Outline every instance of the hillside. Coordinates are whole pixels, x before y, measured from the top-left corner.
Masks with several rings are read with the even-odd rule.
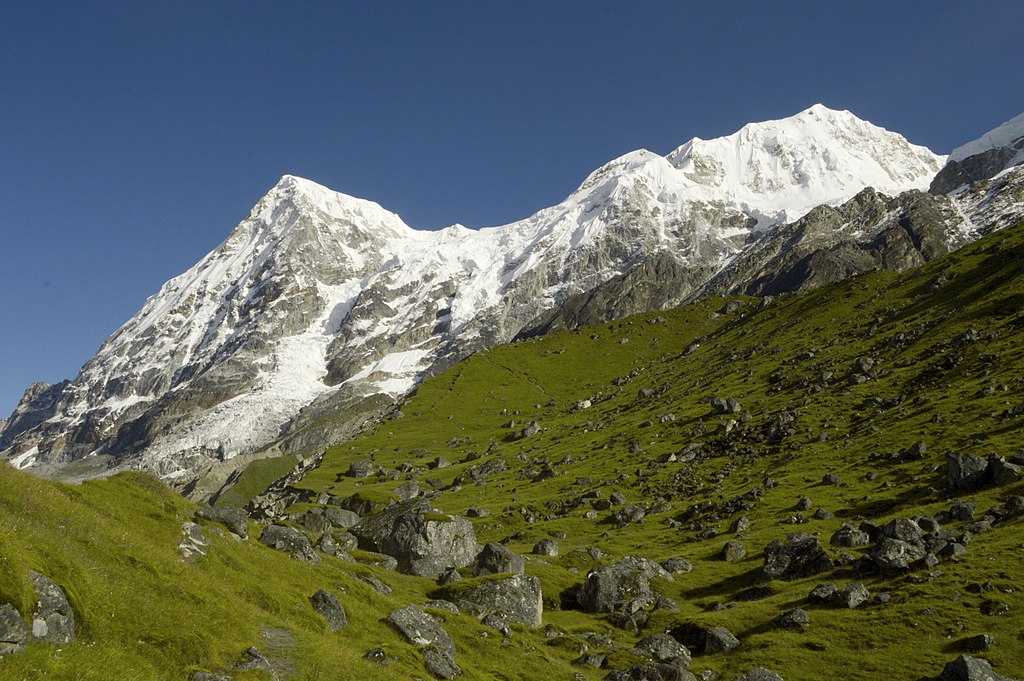
[[[754,667],[767,667],[789,681],[839,678],[907,680],[937,677],[945,664],[970,647],[1006,676],[1024,677],[1024,641],[1020,629],[1024,491],[1024,225],[1006,229],[905,273],[877,272],[777,299],[719,298],[480,351],[420,385],[392,416],[370,431],[328,451],[320,465],[286,487],[255,499],[253,514],[307,533],[319,551],[279,529],[279,552],[258,543],[263,528],[249,521],[247,540],[235,539],[220,523],[199,520],[208,547],[184,560],[177,548],[196,508],[152,479],[134,472],[71,487],[0,468],[0,603],[11,602],[24,619],[36,607],[28,570],[44,573],[65,590],[77,624],[74,643],[29,643],[24,651],[0,657],[0,677],[15,679],[184,679],[202,669],[234,678],[351,679],[428,678],[425,662],[442,671],[460,667],[459,679],[688,678],[682,656],[695,676],[709,669],[728,681]],[[479,557],[456,555],[474,535],[477,544],[499,543],[519,556],[544,593],[541,625],[534,604],[507,599],[485,608],[483,623],[471,614],[477,592],[508,582],[519,561],[493,546],[483,563],[498,575],[472,576]],[[451,643],[421,620],[412,639],[433,642],[420,651],[387,622],[390,612],[429,600]],[[319,588],[335,594],[347,613],[348,626],[332,632],[309,600]],[[861,528],[865,539],[843,548],[829,541],[845,522]],[[408,510],[383,541],[375,535],[383,510]],[[795,607],[807,611],[809,625],[787,629],[774,622]],[[675,662],[616,677],[653,654]],[[802,539],[798,554],[774,542],[798,531],[821,540]],[[258,667],[249,647],[256,646],[274,671],[232,671],[237,665]],[[403,574],[367,545],[392,546],[413,550],[393,552]],[[828,582],[845,592],[810,603],[809,592]],[[441,587],[435,575],[452,580],[451,563],[463,564],[459,579]],[[512,577],[521,596],[534,582]],[[987,646],[965,640],[984,633],[993,637]],[[367,575],[388,584],[389,594],[371,586]]]

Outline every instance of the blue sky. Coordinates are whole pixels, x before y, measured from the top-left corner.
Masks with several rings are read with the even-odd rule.
[[[817,101],[845,109],[943,152],[1024,110],[1023,3],[767,3],[603,2],[289,3],[256,1],[196,3],[7,3],[0,36],[0,412],[9,413],[28,382],[72,377],[94,351],[163,281],[185,269],[221,241],[265,190],[284,172],[305,176],[347,193],[374,199],[419,228],[457,223],[478,226],[506,223],[560,199],[600,163],[640,146],[664,153],[694,135],[707,138],[729,133],[748,121],[787,116]]]

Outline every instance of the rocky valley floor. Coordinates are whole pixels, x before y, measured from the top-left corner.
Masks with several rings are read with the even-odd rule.
[[[422,384],[388,419],[263,493],[272,464],[263,463],[212,508],[198,508],[146,475],[131,473],[69,487],[6,468],[0,470],[0,605],[0,678],[9,679],[514,679],[916,679],[974,680],[1024,677],[1021,581],[1024,569],[1024,226],[1001,231],[914,271],[865,275],[802,294],[775,298],[722,298],[482,351]]]

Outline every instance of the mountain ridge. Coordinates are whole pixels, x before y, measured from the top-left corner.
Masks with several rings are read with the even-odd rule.
[[[642,149],[620,156],[592,172],[567,199],[517,222],[474,230],[458,225],[435,231],[414,229],[375,202],[339,193],[293,175],[283,176],[221,245],[150,298],[139,313],[113,334],[75,380],[57,390],[59,396],[29,411],[33,418],[12,420],[0,435],[0,451],[21,466],[48,467],[95,460],[100,466],[142,466],[170,479],[191,480],[203,468],[294,436],[301,411],[352,409],[379,394],[399,397],[425,377],[480,349],[511,340],[582,295],[637,272],[663,252],[679,263],[672,291],[634,298],[634,307],[609,306],[605,314],[623,316],[647,305],[669,306],[700,294],[701,287],[765,233],[821,204],[841,205],[874,182],[886,188],[926,189],[945,159],[852,115],[815,105],[789,118],[748,125],[732,135],[707,141],[694,138],[664,157]],[[315,439],[298,438],[295,446],[314,448]]]

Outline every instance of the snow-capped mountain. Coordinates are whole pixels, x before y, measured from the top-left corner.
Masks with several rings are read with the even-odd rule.
[[[689,297],[747,248],[779,225],[799,219],[817,205],[840,206],[869,186],[884,194],[926,189],[946,159],[851,114],[816,105],[790,118],[748,125],[730,136],[712,140],[692,139],[664,157],[644,149],[628,153],[595,170],[563,202],[509,225],[479,229],[455,225],[438,231],[416,230],[376,203],[338,193],[299,177],[283,176],[222,244],[183,274],[168,281],[133,318],[112,335],[72,382],[30,388],[0,435],[0,451],[17,465],[43,468],[96,457],[108,465],[144,466],[174,480],[188,480],[211,463],[289,440],[293,447],[316,447],[336,436],[318,417],[326,412],[360,413],[367,400],[403,395],[421,379],[478,349],[510,340],[568,302],[650,265],[653,257],[669,260],[675,274],[670,303]],[[637,310],[612,304],[603,314],[612,316]]]

